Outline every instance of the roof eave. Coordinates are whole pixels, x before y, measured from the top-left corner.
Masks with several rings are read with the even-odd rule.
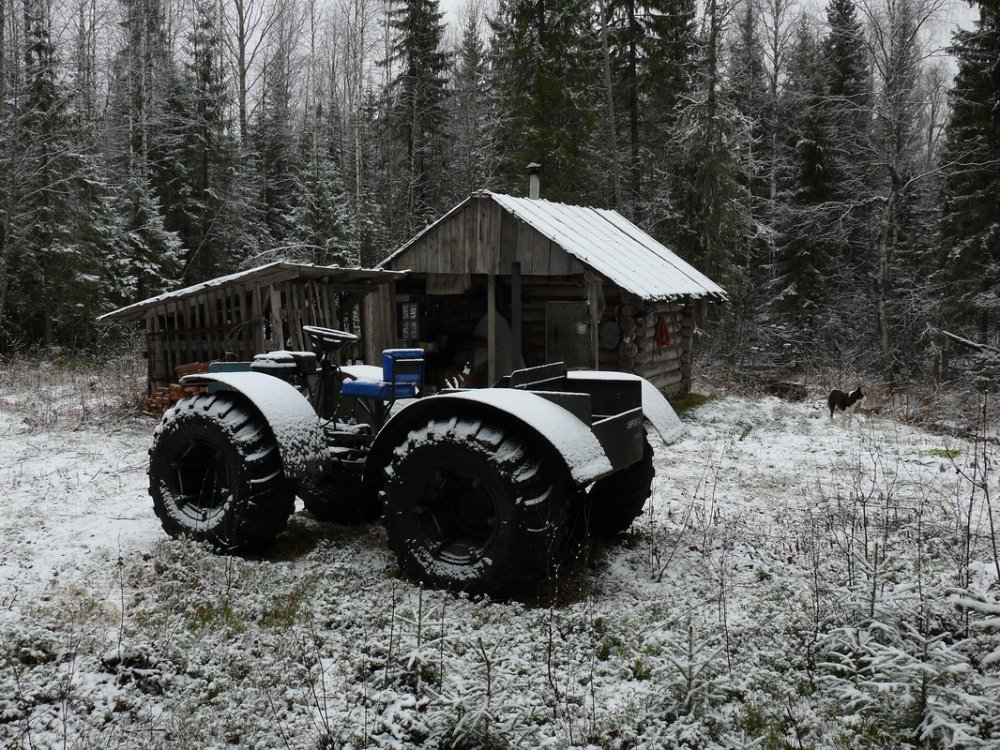
[[[318,271],[314,278],[339,274],[356,276],[356,281],[375,281],[379,284],[386,283],[406,275],[405,271],[396,271],[387,269],[343,268],[336,266],[319,266],[311,264],[299,264],[282,261],[277,261],[252,269],[223,276],[146,299],[103,314],[96,318],[96,322],[103,324],[118,322],[128,322],[141,319],[150,310],[161,305],[183,300],[205,291],[221,288],[236,282],[252,280],[274,274],[274,278],[261,279],[262,283],[280,283],[302,277],[312,270]]]

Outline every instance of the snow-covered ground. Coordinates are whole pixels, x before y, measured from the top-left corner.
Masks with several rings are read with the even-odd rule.
[[[223,557],[163,535],[146,494],[145,467],[153,420],[129,417],[96,373],[0,371],[0,748],[378,748],[692,747],[833,748],[1000,745],[998,572],[984,485],[998,502],[997,447],[935,436],[877,416],[855,417],[853,428],[829,421],[821,404],[719,395],[683,416],[689,433],[673,446],[656,445],[657,478],[647,512],[621,540],[596,549],[589,564],[515,602],[493,602],[422,590],[401,576],[378,525],[347,527],[319,523],[300,509],[266,558]],[[135,372],[122,372],[122,393]]]

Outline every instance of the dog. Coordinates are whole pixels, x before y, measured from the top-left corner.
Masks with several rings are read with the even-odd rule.
[[[827,404],[830,411],[830,418],[833,419],[836,411],[844,412],[848,418],[848,423],[850,426],[853,416],[853,414],[858,403],[865,397],[860,386],[849,394],[843,391],[835,389],[828,396]]]

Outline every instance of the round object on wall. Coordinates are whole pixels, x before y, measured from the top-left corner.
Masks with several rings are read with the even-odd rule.
[[[610,320],[601,324],[598,337],[600,346],[605,349],[611,350],[617,347],[621,339],[621,329],[617,321]]]

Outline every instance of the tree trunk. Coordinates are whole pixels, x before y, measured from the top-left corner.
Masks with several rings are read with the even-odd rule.
[[[638,58],[637,41],[640,29],[636,16],[635,2],[628,2],[627,6],[629,30],[628,40],[628,81],[627,86],[628,96],[630,152],[631,190],[632,218],[638,223],[642,219],[639,209],[639,202],[642,187],[641,180],[642,169],[640,151],[639,114],[638,75]]]
[[[608,18],[605,0],[598,0],[601,28],[601,38],[603,50],[606,102],[611,154],[612,178],[616,210],[620,212],[623,210],[623,203],[619,157],[617,139],[617,128],[613,92],[613,84],[608,29]]]
[[[707,12],[709,16],[709,32],[706,65],[706,103],[705,108],[704,149],[703,153],[706,160],[714,159],[715,132],[717,109],[717,90],[719,83],[718,56],[721,34],[721,11],[717,0],[709,0]],[[715,262],[715,236],[710,226],[714,218],[711,214],[711,208],[716,199],[715,195],[703,193],[701,199],[703,203],[702,212],[703,223],[701,235],[701,245],[706,273],[713,274]],[[715,186],[703,186],[713,190]]]
[[[247,61],[246,57],[247,43],[247,35],[245,9],[243,0],[236,0],[237,14],[237,37],[238,67],[237,71],[238,101],[241,142],[245,144],[248,137],[247,84]]]
[[[0,0],[0,139],[3,135],[3,129],[5,118],[6,78],[6,44],[5,29],[6,11],[5,2]]]
[[[892,372],[893,367],[892,358],[890,329],[888,315],[889,280],[894,240],[897,230],[895,214],[896,210],[897,192],[895,181],[891,181],[880,229],[878,248],[878,263],[876,279],[876,291],[878,315],[878,332],[883,370],[888,374]]]

